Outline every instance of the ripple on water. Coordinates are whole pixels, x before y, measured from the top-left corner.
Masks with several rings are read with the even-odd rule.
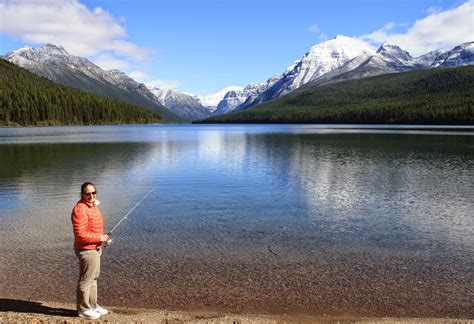
[[[108,230],[153,187],[153,192],[115,232],[115,243],[104,252],[99,295],[110,305],[180,309],[208,309],[235,312],[254,312],[380,316],[473,318],[474,226],[472,192],[474,157],[471,136],[458,136],[357,133],[314,130],[310,127],[227,128],[173,127],[165,128],[102,128],[94,134],[94,128],[73,130],[77,141],[64,133],[48,130],[49,144],[0,145],[0,247],[0,293],[1,297],[73,302],[77,273],[77,261],[72,249],[71,210],[78,197],[78,188],[85,179],[96,182]],[[99,140],[82,144],[95,136]]]

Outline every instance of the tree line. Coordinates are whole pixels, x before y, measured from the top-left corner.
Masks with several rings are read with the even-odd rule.
[[[3,59],[0,59],[0,125],[8,126],[15,125],[83,125],[111,124],[158,123],[163,120],[159,115],[144,108],[124,101],[113,99],[109,97],[101,96],[56,84],[44,78],[38,76]]]
[[[314,87],[301,93],[293,93],[285,96],[242,111],[221,116],[212,117],[200,122],[219,123],[329,123],[368,124],[421,124],[474,125],[474,65],[464,67],[431,69],[384,75]]]

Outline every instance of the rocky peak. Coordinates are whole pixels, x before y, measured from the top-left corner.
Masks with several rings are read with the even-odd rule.
[[[396,60],[400,62],[401,63],[405,63],[409,62],[413,60],[412,56],[406,51],[400,48],[398,45],[392,44],[388,42],[384,42],[377,50],[376,52],[390,59]]]
[[[49,55],[69,55],[69,53],[61,46],[56,45],[48,43],[38,49],[39,50],[44,52],[48,54]]]
[[[446,58],[442,64],[442,66],[451,67],[469,65],[474,63],[474,42],[467,42],[455,47],[451,50],[446,53]]]

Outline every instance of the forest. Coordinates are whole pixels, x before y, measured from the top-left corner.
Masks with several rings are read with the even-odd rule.
[[[159,123],[163,120],[159,115],[142,107],[123,101],[59,85],[36,75],[5,60],[0,59],[0,126],[61,125],[93,125],[116,124]]]
[[[225,115],[208,118],[196,123],[320,123],[343,124],[404,124],[451,125],[474,125],[474,65],[454,68],[438,68],[383,75],[313,87],[302,92],[296,91],[287,95],[244,110]]]

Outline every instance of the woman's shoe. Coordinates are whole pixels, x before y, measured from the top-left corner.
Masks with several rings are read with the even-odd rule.
[[[106,315],[109,313],[107,309],[100,307],[102,306],[97,305],[97,307],[93,309],[96,312],[101,316]]]
[[[89,309],[85,311],[78,311],[78,317],[95,320],[100,318],[101,314],[93,309]]]

